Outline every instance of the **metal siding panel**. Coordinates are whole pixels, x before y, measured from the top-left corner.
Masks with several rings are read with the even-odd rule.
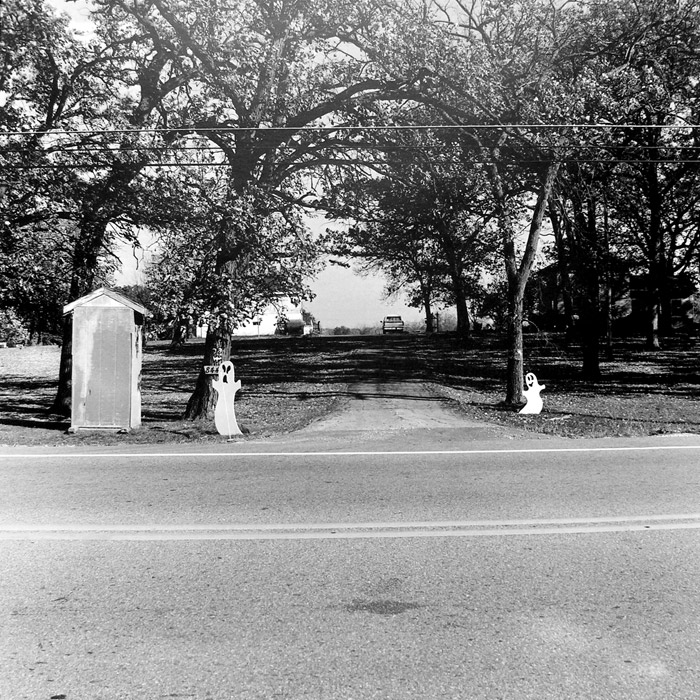
[[[72,423],[73,427],[86,425],[91,383],[90,371],[96,318],[93,311],[83,308],[76,308],[73,320],[72,373]]]
[[[88,427],[130,427],[131,375],[131,332],[133,310],[124,308],[93,308],[88,311],[95,317],[87,325],[92,336],[91,348],[87,360],[89,364],[84,425]]]

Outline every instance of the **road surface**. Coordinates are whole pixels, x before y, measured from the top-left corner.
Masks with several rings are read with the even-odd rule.
[[[700,440],[696,435],[639,440],[567,441],[493,436],[490,426],[452,425],[448,407],[419,396],[407,407],[409,392],[384,391],[385,412],[408,410],[400,427],[379,430],[370,390],[359,400],[375,418],[361,428],[349,425],[350,413],[283,439],[168,448],[4,449],[0,454],[0,624],[0,699],[11,700],[154,698],[242,699],[297,698],[331,699],[600,698],[659,699],[700,697]]]

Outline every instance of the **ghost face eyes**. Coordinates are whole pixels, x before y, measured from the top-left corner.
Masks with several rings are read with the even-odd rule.
[[[232,362],[225,362],[221,364],[219,371],[220,378],[223,383],[230,383],[229,378],[233,379],[233,366]]]

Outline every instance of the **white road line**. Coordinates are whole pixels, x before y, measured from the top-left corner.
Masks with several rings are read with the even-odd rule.
[[[75,525],[15,526],[0,526],[0,541],[194,541],[217,540],[300,540],[335,539],[365,539],[487,537],[575,534],[588,534],[700,529],[700,515],[628,516],[611,518],[493,521],[432,522],[420,523],[391,523],[268,525],[142,525],[84,526]]]
[[[668,445],[601,447],[497,449],[453,450],[413,450],[391,451],[327,451],[275,452],[165,452],[151,453],[147,452],[117,453],[64,452],[48,453],[0,453],[0,460],[8,460],[17,458],[28,459],[58,459],[153,458],[187,458],[210,457],[243,458],[276,457],[354,457],[377,456],[415,456],[448,455],[461,456],[491,454],[520,454],[622,452],[691,450],[700,450],[700,445]]]
[[[547,535],[616,533],[642,531],[646,532],[666,530],[700,530],[700,522],[697,523],[663,523],[652,525],[631,524],[616,526],[585,526],[535,529],[521,528],[513,529],[469,530],[421,530],[322,532],[112,532],[66,532],[0,533],[0,541],[159,541],[272,540],[372,539],[427,538],[461,538]]]
[[[569,525],[677,521],[696,520],[700,523],[700,512],[679,514],[631,515],[569,518],[427,521],[344,522],[330,523],[228,523],[144,524],[12,524],[0,524],[0,533],[11,532],[175,532],[258,531],[375,530],[405,529],[454,528],[470,528]]]

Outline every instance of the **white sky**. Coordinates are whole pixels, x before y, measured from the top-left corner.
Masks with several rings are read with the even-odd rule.
[[[70,26],[75,29],[88,35],[91,33],[93,25],[89,17],[88,0],[46,0],[47,4],[55,8],[58,12],[67,14],[70,18]]]
[[[401,299],[387,301],[383,299],[384,279],[379,275],[366,277],[355,274],[353,270],[334,265],[328,265],[310,284],[316,298],[310,302],[304,302],[303,306],[314,315],[324,329],[331,329],[338,326],[356,328],[377,326],[385,315],[401,315],[405,322],[423,321],[423,316],[421,311],[406,306]],[[143,283],[143,253],[137,250],[135,258],[131,246],[127,245],[117,252],[122,262],[122,273],[117,275],[116,282],[117,286]]]
[[[384,281],[380,276],[364,277],[357,275],[351,270],[332,265],[326,268],[311,286],[318,296],[311,302],[305,302],[304,306],[320,321],[323,328],[331,328],[343,325],[351,328],[378,325],[385,315],[401,315],[405,322],[422,321],[423,317],[419,310],[407,307],[401,299],[388,301],[383,300]]]

